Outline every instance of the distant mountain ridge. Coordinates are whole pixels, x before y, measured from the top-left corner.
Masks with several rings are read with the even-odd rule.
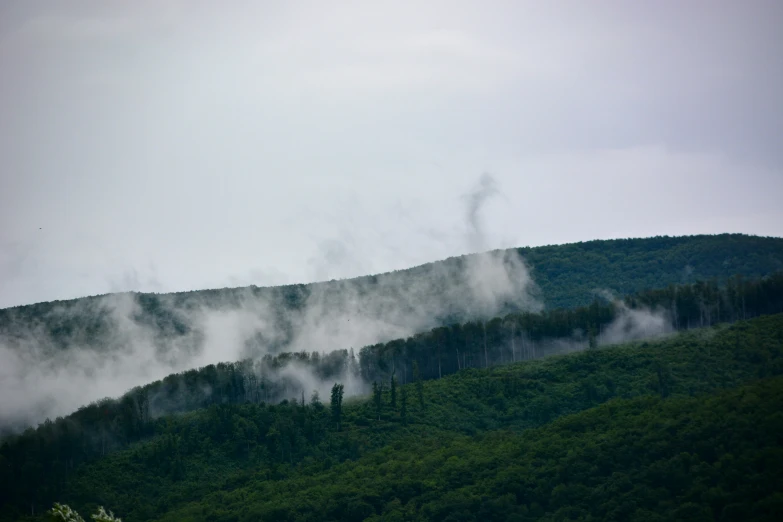
[[[647,289],[664,287],[668,285],[714,279],[723,280],[733,275],[740,274],[749,277],[761,277],[783,269],[783,238],[753,236],[741,234],[721,234],[671,237],[667,236],[644,238],[598,240],[560,245],[520,248],[519,252],[531,268],[531,276],[540,288],[547,308],[571,307],[589,304],[593,299],[595,288],[607,289],[623,295]]]
[[[189,312],[200,307],[215,309],[243,307],[260,302],[275,309],[268,314],[278,330],[289,330],[293,326],[279,317],[287,311],[301,310],[317,301],[317,306],[340,308],[340,314],[400,315],[404,321],[413,312],[427,311],[432,314],[420,327],[424,328],[528,309],[572,308],[589,304],[595,297],[595,290],[608,290],[622,296],[646,289],[710,279],[724,280],[733,275],[761,277],[783,269],[783,238],[762,237],[739,234],[598,240],[568,244],[517,248],[453,257],[402,270],[341,280],[267,287],[256,286],[188,291],[161,294],[134,292],[39,303],[0,309],[0,342],[21,326],[46,334],[61,345],[71,340],[89,344],[99,335],[110,312],[102,303],[108,298],[130,299],[132,320],[167,337],[184,335],[191,328],[187,316]],[[289,344],[290,339],[261,338],[255,341],[272,347]],[[404,329],[409,325],[396,325],[392,316],[390,324]],[[365,304],[372,300],[371,311]]]
[[[714,235],[668,236],[599,240],[497,250],[493,252],[518,252],[527,262],[537,284],[542,287],[542,297],[547,308],[571,307],[589,303],[592,299],[592,288],[584,293],[568,288],[564,280],[564,271],[582,277],[589,276],[580,287],[585,288],[591,284],[623,294],[645,289],[741,274],[756,278],[783,268],[783,238],[727,233]],[[417,276],[433,265],[459,264],[463,259],[484,255],[478,253],[451,257],[405,269],[345,279],[273,286],[230,287],[162,293],[150,292],[129,292],[119,293],[141,296],[170,296],[182,299],[198,294],[218,300],[220,295],[249,290],[295,296],[300,295],[297,289],[336,286],[347,282],[378,284],[378,279],[394,275]],[[12,310],[27,309],[56,304],[66,305],[78,301],[118,294],[102,294],[72,299],[57,300],[0,308],[0,314]],[[627,272],[626,276],[619,280],[595,273],[594,269],[611,267],[614,272]],[[648,274],[640,273],[646,268],[654,269]]]

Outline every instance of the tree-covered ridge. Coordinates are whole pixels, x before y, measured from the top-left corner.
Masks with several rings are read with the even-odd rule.
[[[420,326],[424,328],[514,312],[535,306],[524,294],[523,269],[514,262],[518,253],[528,266],[535,286],[528,288],[540,304],[549,309],[578,307],[590,304],[597,290],[607,290],[623,295],[649,288],[714,279],[722,283],[730,276],[760,277],[783,269],[783,239],[732,234],[677,237],[666,236],[640,239],[602,240],[553,246],[529,247],[454,257],[404,270],[337,281],[269,287],[230,288],[161,294],[149,293],[115,294],[128,300],[127,317],[140,326],[155,332],[163,346],[173,338],[184,337],[197,344],[201,335],[191,317],[193,310],[250,307],[262,302],[273,309],[265,318],[274,324],[275,335],[260,333],[251,341],[273,351],[284,348],[291,343],[296,324],[288,314],[303,310],[314,305],[354,313],[358,310],[378,319],[390,314],[405,319],[429,314]],[[0,309],[0,340],[32,332],[61,348],[71,345],[106,347],[115,343],[113,315],[117,307],[114,301],[108,306],[105,295]],[[522,285],[483,304],[474,292],[475,283],[486,277],[480,261],[490,257],[499,264],[492,269],[506,270],[513,283]]]
[[[150,438],[94,462],[68,469],[68,440],[52,445],[57,427],[51,425],[23,438],[24,447],[3,445],[0,476],[5,476],[2,520],[13,520],[54,500],[67,502],[82,512],[104,504],[127,520],[151,520],[172,511],[171,519],[239,520],[243,519],[296,520],[285,513],[298,512],[302,519],[353,519],[396,509],[413,510],[419,520],[444,519],[446,511],[421,510],[425,504],[448,506],[453,499],[447,492],[469,483],[452,483],[463,472],[449,471],[443,484],[429,476],[404,481],[410,472],[435,472],[452,455],[436,453],[452,443],[484,448],[484,434],[498,429],[527,430],[617,398],[702,396],[716,390],[738,386],[758,378],[783,373],[783,314],[691,331],[659,341],[637,343],[485,369],[469,369],[445,378],[401,386],[393,407],[390,380],[380,387],[379,400],[346,400],[339,419],[316,398],[273,405],[250,403],[213,405],[209,409],[152,420]],[[391,468],[379,464],[373,481],[350,471],[366,460],[395,462]],[[322,485],[329,498],[315,496],[312,502],[295,492]],[[436,455],[435,461],[417,471],[409,467]],[[499,475],[490,467],[469,480]],[[375,488],[386,479],[388,487],[366,494],[364,487]],[[465,509],[475,510],[477,495]],[[529,501],[526,509],[539,513]],[[672,499],[673,509],[683,503]],[[545,511],[551,508],[535,500]]]
[[[550,308],[571,307],[590,304],[595,289],[608,289],[622,295],[634,293],[645,289],[666,287],[671,284],[689,283],[714,279],[722,281],[733,275],[739,274],[748,277],[759,277],[783,269],[783,239],[758,237],[736,234],[663,237],[605,240],[518,249],[531,268],[531,275],[540,288],[546,306]]]
[[[381,521],[484,521],[488,520],[545,521],[573,520],[694,521],[778,521],[783,515],[783,438],[783,377],[774,377],[710,396],[664,400],[659,397],[620,398],[583,412],[563,417],[543,427],[518,433],[510,431],[489,432],[475,438],[412,428],[385,448],[325,470],[294,471],[276,481],[258,473],[240,488],[224,488],[163,515],[161,521],[213,520],[220,521]]]

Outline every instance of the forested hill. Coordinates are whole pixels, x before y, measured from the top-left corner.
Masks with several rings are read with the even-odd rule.
[[[335,343],[318,349],[329,350],[393,339],[442,325],[522,311],[574,307],[591,303],[597,290],[608,290],[621,295],[674,284],[716,279],[721,282],[733,275],[759,277],[783,269],[783,239],[732,234],[679,237],[659,237],[640,239],[600,240],[572,244],[521,248],[455,257],[399,271],[338,281],[274,287],[243,287],[162,294],[142,293],[114,294],[0,309],[0,343],[27,338],[34,331],[37,344],[61,348],[72,346],[110,348],[128,344],[115,333],[130,326],[140,328],[161,347],[170,346],[172,338],[180,338],[188,345],[198,347],[205,340],[205,311],[239,311],[259,320],[245,329],[244,355],[253,355],[253,346],[264,353],[285,350],[312,350],[312,335]],[[355,328],[335,330],[337,324],[345,325],[350,316]]]
[[[666,236],[636,239],[602,240],[518,249],[531,268],[531,274],[540,289],[546,308],[568,308],[591,303],[595,289],[610,289],[621,296],[647,289],[664,287],[670,284],[688,283],[713,279],[722,280],[736,274],[752,277],[761,276],[783,269],[783,239],[733,234],[676,237]]]
[[[282,345],[309,331],[298,351],[186,371],[131,391],[118,400],[104,400],[0,442],[0,520],[39,519],[43,509],[63,500],[84,511],[103,503],[127,520],[381,520],[449,520],[449,512],[462,511],[464,520],[633,519],[766,520],[782,509],[779,445],[781,380],[757,385],[751,381],[783,374],[783,277],[780,272],[783,239],[725,235],[594,242],[456,258],[393,274],[311,286],[198,292],[160,296],[141,294],[105,302],[78,299],[70,309],[53,303],[39,315],[11,312],[7,324],[35,326],[33,339],[5,334],[5,345],[22,350],[45,337],[52,347],[112,349],[141,337],[162,347],[190,350],[209,343],[210,328],[239,329],[278,320],[274,338],[254,339],[264,346]],[[294,370],[325,381],[377,383],[371,400],[348,399],[342,410],[342,386],[334,388],[329,407],[308,395]],[[424,320],[399,332],[361,318],[366,303],[390,324],[420,316],[445,320],[475,313],[479,318],[424,330]],[[668,339],[603,350],[597,346],[650,333],[673,329],[691,330]],[[348,321],[396,340],[350,345],[343,335]],[[539,310],[535,299],[557,302],[579,303],[564,290],[570,283],[588,296],[589,306]],[[629,296],[625,303],[594,300],[593,289],[603,287],[625,295],[634,286],[649,289]],[[516,253],[526,258],[539,290],[529,285]],[[199,305],[220,311],[199,324]],[[746,390],[708,398],[721,389],[748,385]],[[326,357],[325,339],[344,344]],[[537,360],[530,359],[575,350],[583,353]],[[263,292],[278,292],[278,300],[264,301]],[[225,322],[231,310],[241,312],[236,322]],[[614,406],[588,411],[607,401],[618,401]],[[755,425],[762,428],[755,438],[746,435]],[[742,430],[725,430],[724,418]]]
[[[483,369],[470,368],[441,379],[378,387],[371,397],[342,401],[341,387],[334,386],[330,406],[316,398],[271,404],[249,402],[222,404],[185,414],[154,419],[145,439],[80,466],[71,464],[87,436],[102,437],[69,423],[50,423],[0,447],[0,520],[41,520],[42,510],[54,501],[66,502],[86,514],[102,503],[129,522],[152,520],[272,521],[481,520],[551,521],[558,520],[779,520],[783,510],[783,454],[780,449],[783,426],[783,314],[688,331],[668,338]]]

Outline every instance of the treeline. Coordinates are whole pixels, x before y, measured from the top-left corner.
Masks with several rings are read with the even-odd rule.
[[[781,287],[783,283],[783,272],[777,272],[765,278],[750,279],[739,275],[732,276],[722,285],[715,280],[701,281],[686,285],[672,285],[663,289],[652,289],[627,297],[626,302],[632,307],[664,308],[668,311],[676,329],[685,329],[707,326],[718,323],[749,319],[760,315],[773,314],[783,312],[783,300],[781,300]]]
[[[756,281],[733,276],[723,287],[714,281],[643,292],[626,299],[627,306],[599,297],[588,307],[509,315],[482,322],[472,322],[439,328],[407,338],[362,348],[357,357],[352,350],[339,350],[325,355],[317,352],[268,355],[259,360],[223,363],[181,373],[130,391],[118,400],[106,399],[82,408],[68,417],[45,422],[5,441],[0,451],[0,482],[20,485],[26,491],[34,491],[44,499],[58,492],[79,464],[105,455],[160,432],[162,415],[199,409],[217,405],[275,403],[287,398],[301,403],[311,394],[312,382],[334,382],[354,378],[365,383],[390,383],[392,377],[401,384],[411,382],[417,373],[422,380],[434,379],[468,368],[481,368],[581,349],[597,344],[609,326],[630,309],[651,308],[672,316],[675,325],[683,329],[748,318],[783,311],[783,272]]]
[[[659,236],[655,237],[593,241],[518,249],[531,268],[532,278],[540,288],[547,308],[571,308],[591,304],[593,290],[597,288],[610,289],[620,295],[632,294],[650,288],[664,288],[671,284],[685,284],[716,279],[723,281],[738,273],[750,279],[762,277],[783,269],[783,239],[756,237],[739,234],[722,234],[682,237]]]
[[[679,330],[747,319],[763,315],[783,312],[783,272],[778,272],[768,277],[755,279],[733,276],[722,285],[716,280],[682,285],[671,285],[665,289],[644,291],[626,297],[622,302],[597,295],[590,306],[533,313],[511,314],[486,321],[475,321],[438,328],[411,337],[362,348],[359,353],[360,374],[366,381],[383,380],[394,372],[403,383],[408,382],[413,374],[413,363],[417,363],[424,379],[433,379],[467,368],[481,368],[588,348],[592,343],[630,341],[634,332],[640,337],[662,332],[647,329],[642,325],[634,325],[631,317],[629,327],[639,326],[638,331],[623,332],[621,327],[610,336],[607,331],[629,309],[654,313],[673,328]]]

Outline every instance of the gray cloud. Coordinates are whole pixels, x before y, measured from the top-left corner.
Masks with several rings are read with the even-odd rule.
[[[118,3],[77,1],[66,4],[13,0],[0,4],[0,251],[0,306],[102,293],[128,284],[165,291],[351,276],[396,269],[473,250],[459,197],[473,189],[476,173],[490,171],[505,197],[480,208],[484,249],[627,236],[728,232],[782,235],[783,214],[776,195],[783,192],[783,104],[783,47],[779,46],[783,7],[775,0],[632,3],[599,0],[588,4],[503,1],[488,10],[475,2],[292,4],[246,3],[220,7],[208,3],[175,1]],[[345,249],[340,261],[318,265],[309,260],[323,258],[338,242]]]
[[[340,349],[359,348],[424,331],[449,318],[488,317],[509,311],[542,309],[524,261],[513,251],[497,251],[372,278],[313,285],[297,309],[286,308],[287,298],[252,287],[211,294],[172,294],[155,296],[154,317],[144,311],[134,293],[116,294],[56,304],[32,317],[24,309],[6,310],[0,322],[0,428],[17,427],[71,412],[79,406],[107,396],[116,397],[130,389],[173,373],[214,363],[251,358],[256,360],[279,351],[328,353]],[[331,383],[323,382],[303,368],[289,367],[282,374],[307,389],[325,392]],[[347,393],[355,393],[364,388],[354,376],[346,374]],[[134,284],[132,273],[124,284]]]

